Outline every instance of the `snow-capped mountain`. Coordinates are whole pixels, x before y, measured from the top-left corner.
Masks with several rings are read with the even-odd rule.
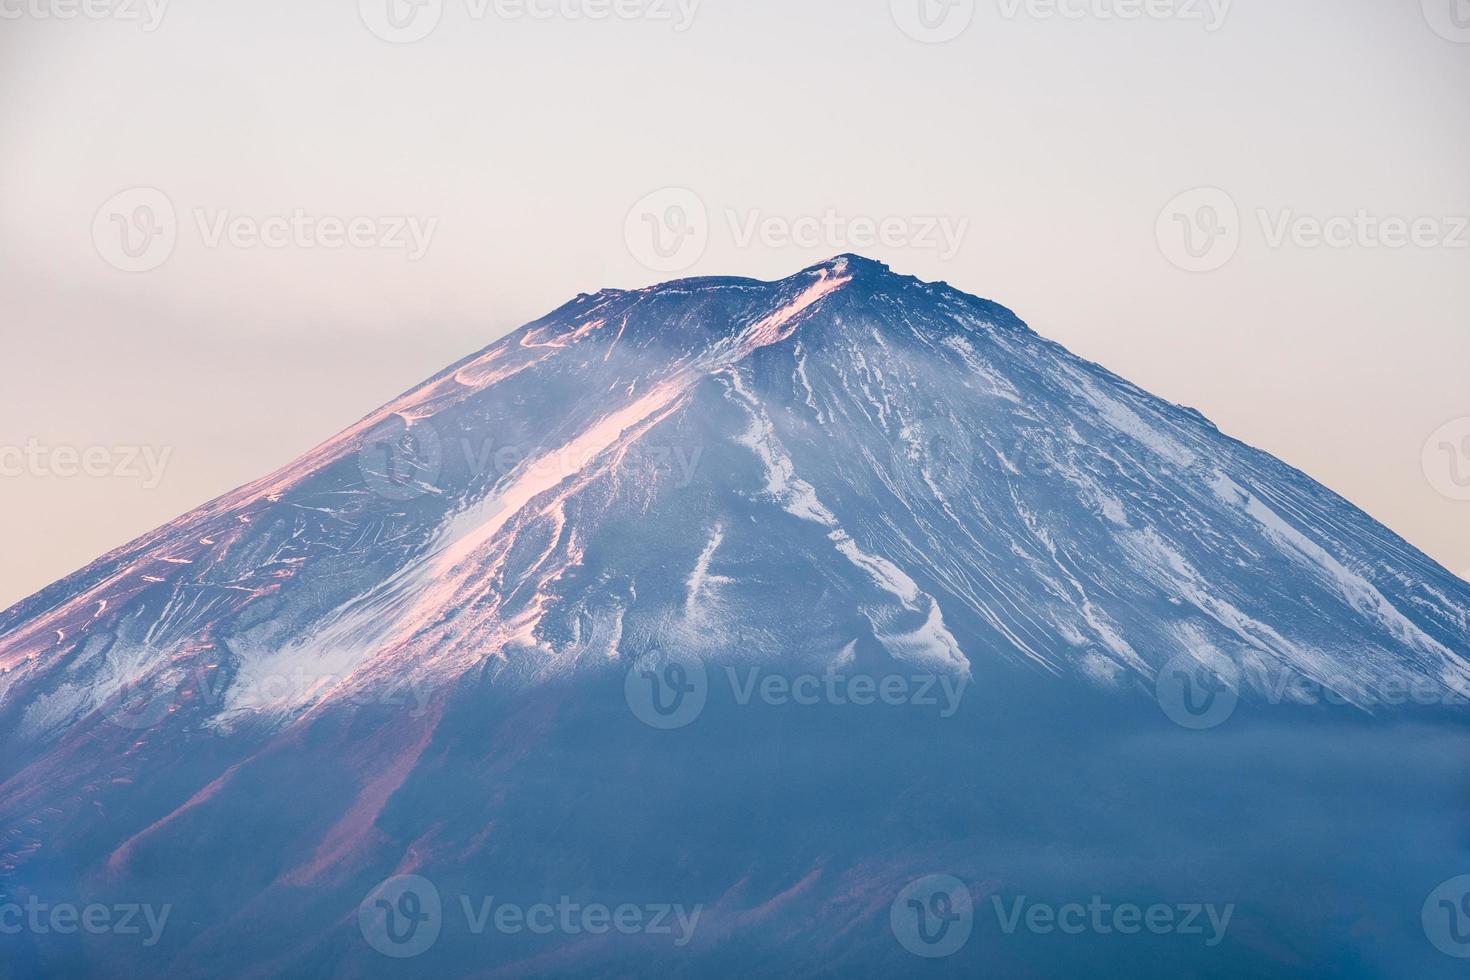
[[[766,745],[728,698],[678,735],[639,725],[626,682],[673,667],[723,676],[903,676],[996,708],[988,720],[923,731],[915,795],[949,816],[918,819],[924,854],[963,871],[970,780],[953,769],[982,726],[1047,702],[1060,730],[1094,710],[1162,720],[1150,698],[1164,665],[1200,664],[1247,707],[1287,708],[1322,691],[1374,718],[1407,687],[1447,705],[1470,688],[1470,587],[1349,503],[1280,461],[1225,436],[1197,412],[1164,402],[1039,336],[1003,307],[848,254],[775,282],[716,277],[583,295],[417,386],[281,470],[184,515],[0,614],[0,718],[13,750],[0,765],[1,886],[185,895],[192,910],[167,947],[167,969],[230,975],[247,948],[266,974],[310,965],[351,976],[383,965],[355,934],[358,899],[388,874],[492,866],[497,883],[614,893],[630,879],[692,889],[715,936],[666,968],[706,976],[732,948],[756,957],[746,974],[779,973],[791,937],[817,927],[825,962],[896,976],[894,965],[862,967],[910,855],[840,832],[825,799],[724,755]],[[832,700],[781,730],[782,766],[821,759],[832,808],[861,772],[918,736],[889,715],[851,731]],[[594,944],[502,944],[482,963],[524,974],[625,975]],[[746,860],[762,846],[717,818],[735,786],[763,820],[784,812],[778,862]],[[647,777],[655,758],[700,769],[709,749],[723,761],[630,809],[605,783]],[[625,839],[672,815],[702,843],[659,853]],[[885,792],[845,801],[876,826],[911,816],[906,798]],[[479,955],[468,942],[444,942],[414,967],[432,971]],[[792,843],[796,831],[831,834],[828,848]],[[1217,966],[1256,965],[1257,942]],[[51,968],[72,962],[38,946],[27,953]]]

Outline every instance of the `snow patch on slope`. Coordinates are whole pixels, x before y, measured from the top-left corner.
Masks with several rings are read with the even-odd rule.
[[[951,335],[943,339],[942,343],[958,353],[966,365],[982,382],[988,393],[1016,404],[1021,404],[1022,400],[1019,392],[1011,382],[1003,376],[990,364],[982,359],[977,349],[969,339],[959,335]]]
[[[685,605],[685,616],[693,616],[702,593],[707,585],[728,583],[729,579],[723,576],[710,575],[709,568],[714,555],[724,539],[723,527],[717,524],[713,530],[694,567],[686,582],[687,595]]]
[[[1189,449],[1144,421],[1138,414],[1075,370],[1070,368],[1068,372],[1076,383],[1076,389],[1093,407],[1109,426],[1129,436],[1161,457],[1182,468],[1193,466],[1196,458],[1194,453]]]
[[[1470,663],[1431,637],[1412,622],[1375,587],[1364,578],[1353,572],[1269,507],[1255,494],[1248,491],[1224,474],[1216,471],[1212,485],[1219,499],[1249,515],[1284,552],[1335,588],[1354,609],[1378,624],[1397,640],[1443,658],[1446,669],[1444,680],[1458,690],[1464,690],[1470,680]]]
[[[904,610],[924,615],[921,625],[906,631],[888,625],[886,617],[869,617],[879,641],[898,659],[926,662],[967,673],[971,664],[944,623],[942,611],[936,598],[922,591],[911,577],[891,561],[863,550],[820,499],[814,487],[796,475],[793,462],[780,443],[768,415],[745,386],[737,369],[728,372],[732,390],[749,412],[750,426],[740,439],[762,462],[766,476],[766,491],[792,515],[824,526],[837,551],[879,588],[893,596]]]

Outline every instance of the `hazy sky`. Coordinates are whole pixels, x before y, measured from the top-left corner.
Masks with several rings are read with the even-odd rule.
[[[1469,571],[1470,442],[1470,112],[1470,7],[1458,0],[1060,0],[653,0],[375,0],[0,0],[0,461],[1,607],[167,519],[283,463],[441,367],[583,291],[643,285],[686,273],[780,277],[837,252],[859,251],[1007,304],[1039,331],[1308,471],[1462,574]]]

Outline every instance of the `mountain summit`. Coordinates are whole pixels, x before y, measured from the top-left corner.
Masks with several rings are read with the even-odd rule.
[[[174,688],[207,671],[217,696],[169,704],[173,724],[281,723],[365,685],[417,677],[436,684],[485,667],[529,677],[604,665],[661,642],[701,657],[833,658],[853,649],[962,672],[1004,658],[1114,686],[1144,679],[1181,652],[1221,665],[1286,669],[1343,692],[1367,691],[1408,671],[1457,691],[1466,687],[1467,586],[1301,472],[1223,436],[1196,413],[1163,402],[1034,334],[1006,309],[947,287],[897,275],[879,262],[844,254],[778,282],[696,278],[635,291],[586,295],[445,370],[277,472],[177,519],[0,615],[0,688],[23,736],[52,738],[104,707],[126,687]],[[258,704],[262,678],[293,671],[327,680]]]
[[[371,974],[346,918],[369,886],[392,873],[473,867],[539,894],[559,880],[610,893],[635,859],[683,869],[712,910],[718,942],[740,942],[783,907],[804,909],[793,922],[821,922],[836,907],[867,923],[906,858],[857,874],[872,852],[840,842],[771,868],[738,848],[718,861],[684,847],[671,865],[631,841],[595,856],[555,829],[619,807],[597,789],[605,780],[643,782],[663,748],[622,749],[654,733],[626,711],[641,677],[739,676],[921,678],[936,691],[1041,691],[1160,714],[1146,699],[1167,664],[1202,668],[1247,705],[1317,689],[1370,712],[1409,683],[1446,702],[1470,688],[1470,587],[1346,501],[1277,459],[1224,436],[1197,412],[1164,402],[1036,334],[1005,307],[845,254],[776,282],[710,277],[582,296],[441,372],[274,473],[181,516],[0,614],[0,717],[15,748],[0,766],[0,829],[10,829],[3,865],[12,880],[102,890],[165,884],[194,904],[169,963],[222,974],[259,924],[283,930],[280,953]],[[715,820],[730,806],[769,822],[778,806],[743,762],[774,730],[736,736],[716,707],[685,747],[721,731],[745,749],[670,758],[695,784],[645,800],[637,819]],[[784,767],[830,748],[828,776],[884,766],[879,726],[827,728],[791,743]],[[792,827],[827,827],[822,801],[807,783],[789,786]],[[923,799],[958,778],[940,741],[925,739]],[[504,962],[546,966],[537,956],[598,962],[581,947],[504,951]],[[954,842],[955,803],[945,797],[919,837]],[[640,881],[667,890],[682,878],[671,870]],[[719,757],[723,783],[697,775]]]

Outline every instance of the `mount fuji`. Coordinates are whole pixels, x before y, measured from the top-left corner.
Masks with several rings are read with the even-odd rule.
[[[845,254],[776,282],[711,277],[583,295],[439,373],[276,472],[177,518],[0,614],[0,968],[25,976],[726,976],[1450,976],[1460,913],[1426,897],[1470,866],[1464,697],[1470,694],[1470,585],[1303,473],[1048,341],[1000,305]],[[122,930],[6,929],[5,907],[39,903],[171,909],[153,944]],[[1231,909],[1213,928],[1126,929],[1102,912],[1059,928],[1070,905]],[[607,910],[601,926],[561,910],[539,931],[533,909]]]

